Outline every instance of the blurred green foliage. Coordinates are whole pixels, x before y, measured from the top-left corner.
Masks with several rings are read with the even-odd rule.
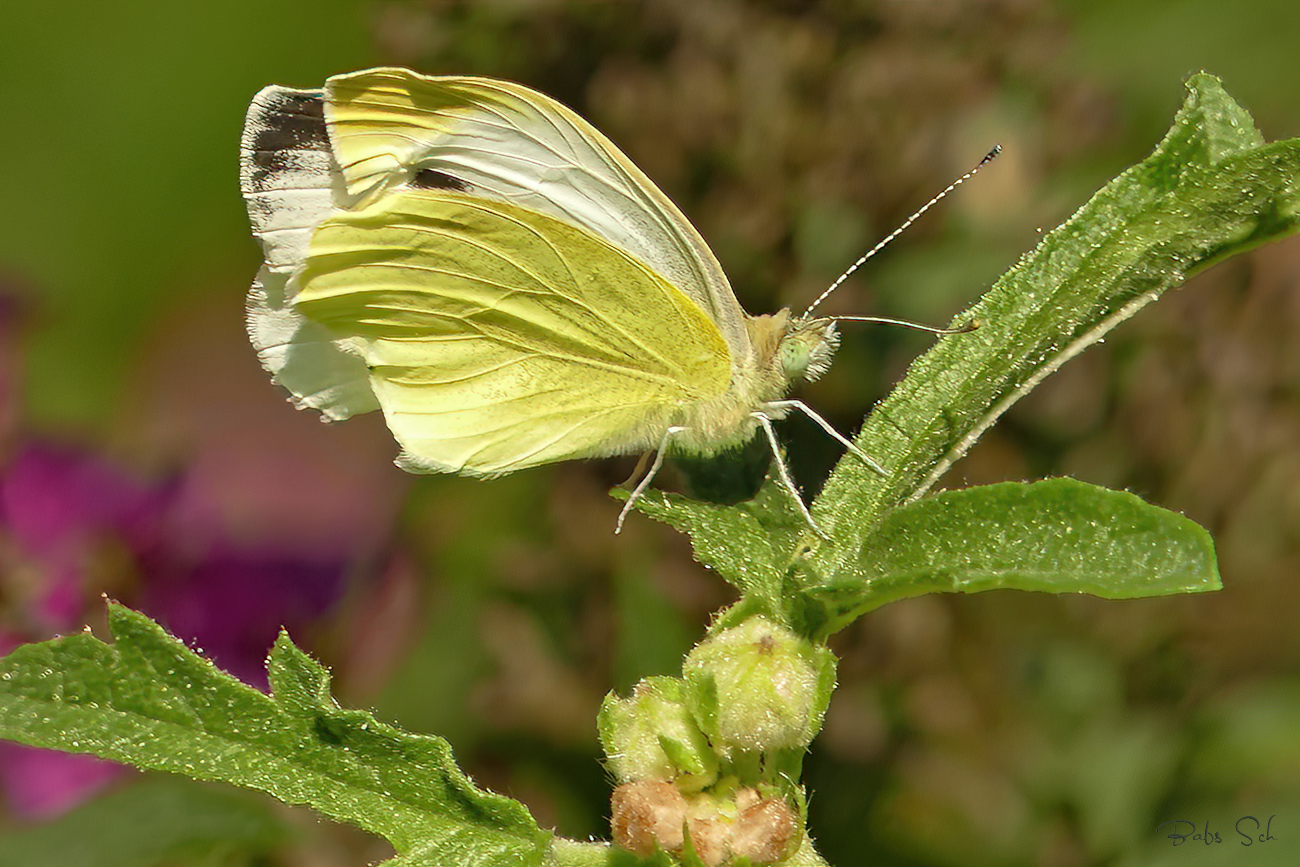
[[[348,599],[309,644],[334,666],[345,696],[405,726],[446,735],[479,783],[527,801],[541,822],[572,836],[604,835],[609,785],[597,763],[594,714],[605,691],[672,668],[730,591],[692,562],[684,539],[636,517],[617,540],[610,532],[618,506],[605,492],[632,468],[619,462],[557,466],[487,483],[445,477],[405,481],[386,461],[395,450],[374,418],[327,430],[283,403],[260,374],[242,335],[241,298],[258,262],[237,195],[236,146],[246,101],[267,82],[314,87],[331,73],[378,63],[514,78],[565,100],[613,138],[680,204],[716,250],[749,311],[806,303],[865,248],[1000,140],[1006,155],[885,252],[834,299],[833,310],[945,321],[1118,170],[1147,154],[1182,98],[1181,77],[1202,67],[1220,76],[1271,140],[1300,134],[1300,74],[1292,61],[1300,13],[1290,0],[1216,4],[990,0],[986,2],[482,2],[245,0],[193,6],[142,0],[129,4],[38,4],[7,15],[0,59],[0,147],[10,217],[0,222],[0,280],[28,309],[22,408],[4,436],[73,438],[149,475],[192,464],[231,481],[221,508],[249,536],[292,535],[326,519],[313,502],[373,526]],[[892,865],[1293,863],[1300,848],[1300,636],[1300,455],[1300,238],[1214,268],[1134,319],[1020,403],[944,481],[949,486],[1061,474],[1139,493],[1208,527],[1217,540],[1225,591],[1201,597],[1119,602],[1014,593],[906,600],[878,610],[836,638],[841,685],[806,767],[815,837],[830,863]],[[848,431],[927,342],[908,332],[865,329],[848,335],[834,368],[801,396]],[[289,842],[244,863],[343,865],[378,860],[371,842],[307,823]],[[788,424],[795,473],[813,488],[839,454],[819,432]],[[1158,825],[1177,818],[1223,830],[1223,845],[1173,845]],[[1274,816],[1274,840],[1243,850],[1231,826],[1242,816]]]
[[[237,2],[184,6],[162,3],[93,4],[53,3],[8,15],[0,69],[0,105],[4,105],[6,133],[0,138],[0,164],[5,165],[11,218],[0,235],[0,262],[41,294],[46,322],[31,344],[29,361],[36,384],[27,394],[32,420],[39,424],[103,424],[112,416],[132,359],[151,321],[170,305],[184,306],[187,294],[224,290],[225,277],[255,262],[255,249],[244,241],[241,199],[231,191],[239,132],[249,96],[274,77],[314,82],[343,66],[363,65],[372,59],[362,6],[350,0],[318,2]]]
[[[27,867],[37,864],[56,864],[60,867],[154,867],[163,863],[220,867],[250,863],[250,858],[264,857],[284,846],[287,831],[262,798],[224,787],[197,784],[179,778],[159,777],[148,779],[82,806],[57,822],[26,829],[7,836],[0,850],[0,866]]]

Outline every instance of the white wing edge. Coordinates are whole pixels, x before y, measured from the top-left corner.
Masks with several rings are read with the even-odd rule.
[[[240,147],[240,181],[253,231],[263,248],[265,262],[247,295],[246,312],[247,332],[263,366],[277,383],[289,391],[294,406],[319,410],[326,420],[336,421],[379,408],[364,361],[356,354],[350,342],[298,313],[291,304],[296,291],[291,277],[305,258],[314,229],[339,207],[342,179],[333,158],[325,126],[322,91],[270,86],[257,93],[248,110]]]

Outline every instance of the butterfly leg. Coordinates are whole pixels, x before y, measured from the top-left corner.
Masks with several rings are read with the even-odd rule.
[[[635,503],[649,486],[663,465],[666,450],[670,437],[686,429],[680,426],[670,426],[665,431],[650,468],[633,490],[629,496],[617,519],[615,533],[616,535],[620,533],[626,518]]]
[[[797,409],[817,424],[829,435],[840,443],[866,465],[870,469],[883,477],[888,475],[884,468],[844,436],[832,425],[804,402],[795,398],[768,402],[765,407],[788,409]]]
[[[757,419],[765,434],[771,447],[774,459],[781,481],[791,495],[800,512],[813,531],[824,540],[829,538],[814,521],[797,488],[781,454],[780,447],[770,417],[759,410],[750,414]]]
[[[631,485],[633,481],[640,478],[645,470],[655,452],[647,450],[640,455],[635,466],[632,471],[624,481],[619,486],[626,486]]]

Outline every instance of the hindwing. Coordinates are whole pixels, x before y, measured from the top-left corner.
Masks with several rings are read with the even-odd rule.
[[[698,304],[633,255],[593,233],[532,209],[452,190],[401,189],[387,193],[365,207],[338,213],[318,226],[296,284],[296,310],[349,340],[365,363],[389,426],[404,449],[401,463],[411,469],[493,475],[559,460],[638,450],[654,446],[663,429],[689,405],[724,395],[732,378],[732,357],[722,335]]]

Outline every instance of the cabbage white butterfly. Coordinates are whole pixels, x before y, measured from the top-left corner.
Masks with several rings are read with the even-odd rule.
[[[674,204],[602,134],[566,106],[525,86],[487,78],[423,76],[400,68],[379,68],[331,77],[317,91],[268,86],[251,102],[241,143],[241,188],[266,259],[248,296],[248,331],[263,364],[298,407],[312,407],[332,421],[380,408],[402,451],[396,463],[411,472],[446,472],[488,478],[560,460],[654,451],[654,462],[627,499],[615,531],[659,470],[668,451],[707,456],[741,446],[762,431],[775,455],[778,473],[811,528],[817,529],[781,457],[772,423],[794,410],[805,414],[875,471],[885,472],[803,402],[785,397],[793,382],[824,373],[839,342],[834,319],[788,313],[750,316],[741,308],[715,256]]]

